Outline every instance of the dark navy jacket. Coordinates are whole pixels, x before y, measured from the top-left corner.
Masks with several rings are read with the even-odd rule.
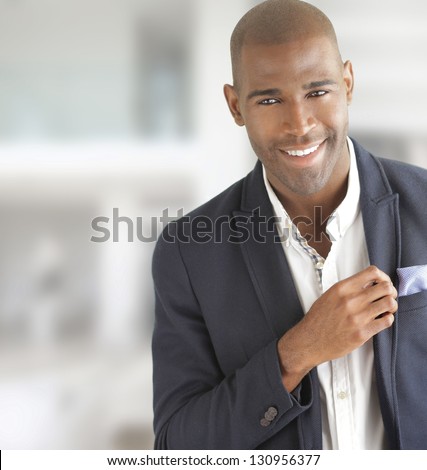
[[[153,261],[153,272],[156,294],[156,315],[153,342],[155,435],[155,448],[163,449],[321,449],[322,441],[319,384],[315,368],[303,380],[297,397],[287,392],[282,385],[276,349],[277,340],[304,316],[285,256],[274,229],[273,211],[263,181],[260,162],[246,177],[184,218],[169,225],[157,243]],[[397,285],[396,268],[427,264],[427,171],[394,161],[375,158],[354,142],[361,185],[360,201],[370,262],[388,274]],[[375,370],[380,403],[388,444],[391,449],[427,449],[427,291],[398,298],[399,306],[393,326],[374,337]],[[268,409],[278,410],[268,425],[263,419]]]

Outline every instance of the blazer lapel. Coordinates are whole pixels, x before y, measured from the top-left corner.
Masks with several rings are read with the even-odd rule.
[[[398,195],[392,192],[379,160],[375,159],[354,141],[353,141],[357,158],[361,189],[361,196],[360,201],[370,262],[389,275],[392,281],[396,283],[396,268],[400,266],[400,235],[399,202]],[[381,409],[385,427],[392,448],[400,448],[400,442],[395,377],[396,352],[398,325],[398,314],[392,328],[388,328],[374,337],[374,348],[376,377]]]
[[[261,165],[259,161],[254,170],[245,180],[242,196],[241,210],[233,213],[239,223],[246,226],[248,235],[247,241],[240,244],[245,262],[265,316],[275,336],[279,337],[287,330],[296,324],[303,316],[303,312],[286,258],[277,233],[273,211],[264,185]]]

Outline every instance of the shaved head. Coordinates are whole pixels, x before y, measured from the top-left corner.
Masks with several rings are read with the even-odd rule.
[[[237,24],[232,34],[231,41],[231,55],[234,87],[238,87],[240,76],[240,59],[243,46],[281,44],[297,40],[303,37],[328,37],[336,48],[337,57],[342,63],[339,51],[335,32],[331,23],[324,13],[312,5],[298,0],[267,0],[248,11]]]

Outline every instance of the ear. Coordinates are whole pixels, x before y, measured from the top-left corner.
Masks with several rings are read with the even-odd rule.
[[[224,87],[224,93],[228,106],[233,117],[237,125],[244,126],[245,124],[243,117],[240,110],[238,94],[233,86],[226,84]]]
[[[344,81],[346,88],[347,104],[350,105],[352,101],[354,84],[354,77],[352,64],[349,60],[344,63]]]

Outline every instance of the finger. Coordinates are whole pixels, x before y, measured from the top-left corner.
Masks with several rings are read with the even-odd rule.
[[[384,314],[379,318],[372,321],[369,327],[369,331],[370,337],[371,337],[386,329],[391,327],[393,325],[395,317],[392,313],[387,313],[385,314]]]
[[[372,286],[377,284],[382,281],[387,281],[391,282],[389,277],[375,266],[371,266],[356,274],[339,282],[333,286],[337,293],[343,296],[351,293],[355,293],[361,290]]]
[[[390,296],[397,299],[397,291],[393,285],[390,281],[382,281],[370,287],[369,287],[364,290],[363,294],[367,302],[371,303],[377,301],[382,298],[386,296]]]
[[[390,277],[385,273],[375,266],[369,266],[369,267],[347,279],[352,287],[358,289],[371,287],[381,282],[386,281],[391,282]]]
[[[370,304],[370,308],[368,309],[369,313],[369,317],[372,319],[377,319],[387,314],[394,314],[397,310],[397,302],[394,297],[390,296],[386,296]]]
[[[390,277],[385,273],[375,266],[371,265],[360,273],[360,281],[363,285],[360,287],[365,288],[372,287],[382,282],[391,282]]]

